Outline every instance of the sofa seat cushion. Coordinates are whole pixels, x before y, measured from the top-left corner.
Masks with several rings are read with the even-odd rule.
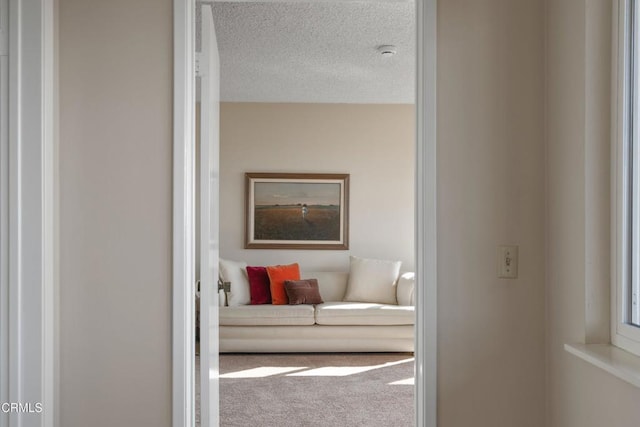
[[[415,310],[413,306],[403,306],[373,303],[345,302],[327,302],[316,306],[316,323],[320,325],[413,325],[415,322]]]
[[[230,307],[219,307],[219,321],[221,326],[266,326],[289,325],[312,325],[315,323],[314,314],[314,307],[311,305],[276,305],[265,304],[261,305],[249,305]]]

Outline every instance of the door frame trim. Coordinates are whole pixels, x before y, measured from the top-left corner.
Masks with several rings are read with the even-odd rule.
[[[417,39],[416,132],[416,299],[417,303],[416,314],[415,358],[416,362],[415,390],[416,426],[437,427],[437,421],[437,285],[438,281],[437,266],[437,25],[437,0],[416,0],[417,14]]]
[[[195,149],[195,75],[194,71],[195,23],[195,2],[191,0],[174,0],[173,4],[174,18],[174,95],[173,118],[174,127],[173,144],[173,254],[172,371],[173,388],[172,395],[172,426],[177,427],[191,427],[195,425],[194,412],[195,405],[194,392],[195,388],[194,365],[195,343],[194,273],[195,257],[194,227],[195,209],[194,205]]]
[[[416,157],[416,339],[415,354],[416,358],[415,413],[416,426],[437,427],[437,181],[436,168],[437,140],[436,123],[437,101],[437,0],[416,0],[417,16]],[[193,201],[194,175],[193,142],[195,123],[194,56],[195,3],[191,0],[174,0],[174,115],[173,243],[173,427],[192,427],[194,400],[193,353],[194,344],[193,333],[194,311],[192,290],[195,256],[193,249],[194,212]]]
[[[57,246],[56,181],[57,173],[56,154],[57,148],[56,99],[55,0],[8,0],[8,32],[2,27],[0,43],[9,50],[2,53],[8,74],[8,121],[3,123],[9,131],[1,136],[0,188],[2,241],[0,245],[1,270],[0,287],[2,338],[0,359],[1,363],[0,376],[7,376],[2,393],[3,401],[19,403],[41,403],[42,409],[38,416],[21,412],[0,416],[0,425],[54,427],[58,416],[57,327]]]

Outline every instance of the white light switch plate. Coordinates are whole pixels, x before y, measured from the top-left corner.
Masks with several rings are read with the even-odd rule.
[[[518,274],[518,246],[499,246],[497,251],[498,261],[498,278],[517,278]]]

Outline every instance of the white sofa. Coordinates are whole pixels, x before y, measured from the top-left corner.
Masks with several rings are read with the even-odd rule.
[[[413,273],[405,273],[399,277],[396,286],[397,304],[382,304],[359,302],[343,302],[347,286],[349,272],[302,272],[301,278],[317,278],[320,292],[324,303],[317,305],[246,305],[220,307],[219,316],[220,352],[266,353],[273,352],[414,352],[414,328],[415,318]]]

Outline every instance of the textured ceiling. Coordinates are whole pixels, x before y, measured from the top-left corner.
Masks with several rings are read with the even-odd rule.
[[[224,2],[214,3],[213,12],[221,60],[221,97],[223,101],[250,102],[366,103],[413,103],[415,90],[415,4],[411,2],[288,2],[284,3]],[[391,44],[397,46],[397,54],[391,58],[382,57],[376,50],[377,46]]]

